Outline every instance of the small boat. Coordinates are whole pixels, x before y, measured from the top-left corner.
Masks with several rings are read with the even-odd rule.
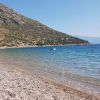
[[[55,52],[56,48],[51,48],[50,51],[54,50]]]
[[[56,50],[56,48],[53,48],[53,50]]]

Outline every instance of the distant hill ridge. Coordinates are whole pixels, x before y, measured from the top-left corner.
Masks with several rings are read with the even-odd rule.
[[[75,44],[88,44],[88,41],[87,41],[77,38],[71,36],[61,32],[59,32],[46,26],[47,25],[42,24],[39,22],[35,20],[33,20],[22,15],[14,12],[12,9],[10,9],[2,4],[0,2],[0,47],[24,47],[38,45],[58,45]]]

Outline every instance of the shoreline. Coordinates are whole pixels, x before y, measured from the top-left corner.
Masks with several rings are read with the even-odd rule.
[[[87,45],[94,45],[92,44],[88,44],[84,43],[82,44],[72,44],[60,45],[44,45],[40,46],[36,45],[30,46],[31,45],[23,46],[18,46],[8,47],[6,46],[0,47],[0,49],[7,49],[20,48],[29,48],[42,47],[47,47],[60,46],[70,46],[81,45],[79,46],[84,45],[82,46]]]
[[[21,89],[23,89],[20,91],[25,92],[24,96],[22,98],[26,100],[28,100],[30,99],[28,98],[32,98],[29,100],[95,100],[100,100],[100,95],[85,93],[87,92],[77,90],[72,87],[66,86],[64,85],[51,80],[43,77],[41,76],[39,76],[33,73],[31,73],[28,71],[18,67],[14,65],[4,63],[0,62],[0,81],[1,79],[0,86],[0,91],[5,91],[1,89],[5,89],[4,88],[6,89],[5,92],[9,90],[11,93],[9,94],[17,95],[12,98],[16,98],[18,97],[20,98],[19,93],[18,91]],[[33,93],[33,92],[33,90],[36,91],[36,93],[41,91],[41,96]],[[29,96],[25,93],[28,91],[31,95],[31,96],[29,94]],[[10,98],[12,97],[7,94],[5,96]],[[18,86],[18,90],[17,89],[16,91],[16,86]],[[28,96],[27,99],[23,98],[27,96]],[[45,95],[48,98],[46,99],[45,99]],[[4,79],[5,81],[4,81],[2,85],[2,82]],[[43,99],[39,98],[39,97],[43,97]],[[1,94],[3,95],[5,95],[1,93],[0,94],[1,97]],[[4,74],[5,72],[5,76],[4,78]],[[2,80],[2,76],[3,76],[3,80]],[[7,85],[8,82],[9,83],[8,86]],[[15,94],[12,93],[15,92]],[[46,92],[45,93],[45,94],[42,93]],[[31,97],[33,96],[34,94],[34,97]],[[20,99],[18,99],[18,100],[22,100]],[[32,89],[34,90],[31,89],[31,88],[34,88]],[[38,99],[34,99],[37,98],[38,98]],[[7,82],[6,84],[6,82],[7,80]],[[30,88],[31,90],[30,92]],[[32,95],[31,93],[32,92]],[[51,98],[53,99],[50,99]]]

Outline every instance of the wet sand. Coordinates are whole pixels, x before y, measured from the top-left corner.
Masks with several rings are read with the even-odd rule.
[[[0,62],[0,100],[100,100],[100,95],[97,95],[85,93],[81,91],[74,89],[73,88],[62,85],[50,80],[37,75],[33,73],[33,74],[28,71],[21,69],[14,65],[12,65],[5,63]]]

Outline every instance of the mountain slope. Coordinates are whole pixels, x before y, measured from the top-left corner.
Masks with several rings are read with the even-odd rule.
[[[89,41],[90,43],[95,44],[100,44],[100,37],[92,37],[80,36],[76,36],[79,37],[81,39],[85,39]]]
[[[20,47],[38,45],[57,45],[74,44],[86,44],[89,42],[78,38],[76,38],[71,36],[63,33],[61,32],[59,32],[48,27],[35,20],[30,19],[26,17],[14,12],[13,10],[8,8],[5,6],[1,4],[0,5],[0,47],[4,46],[9,47]]]

